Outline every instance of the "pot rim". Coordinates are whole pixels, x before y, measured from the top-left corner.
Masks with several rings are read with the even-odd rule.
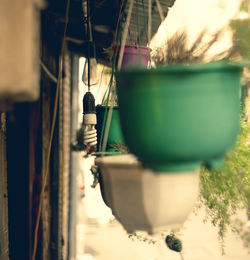
[[[156,74],[154,73],[160,74],[164,73],[164,74],[168,73],[173,74],[171,73],[188,72],[195,73],[199,72],[203,72],[224,71],[230,71],[234,70],[239,71],[243,69],[243,67],[249,66],[249,64],[247,63],[240,63],[225,61],[212,61],[214,62],[204,63],[180,64],[172,64],[163,66],[156,68],[147,69],[141,68],[132,68],[134,69],[128,68],[124,69],[116,73],[118,75],[125,75],[129,73],[130,75],[143,74]]]
[[[120,168],[124,167],[127,168],[137,168],[142,170],[151,172],[157,175],[161,174],[168,175],[193,174],[197,174],[197,172],[200,172],[200,167],[195,170],[189,171],[168,171],[156,172],[148,167],[144,168],[141,163],[138,159],[137,157],[130,153],[131,154],[121,154],[106,156],[99,157],[95,159],[95,163],[97,166]]]
[[[97,157],[95,161],[96,165],[101,166],[105,164],[105,165],[114,166],[125,166],[127,167],[132,166],[130,167],[140,166],[140,162],[138,160],[134,155],[130,154],[120,154],[118,155],[112,155],[103,157]]]
[[[112,107],[114,108],[112,109],[119,110],[119,106],[117,105],[113,106],[109,105],[105,105],[100,104],[96,105],[96,109],[105,110],[107,107],[108,109]]]
[[[151,48],[146,46],[132,45],[125,45],[124,48],[124,54],[131,54],[145,56],[145,57],[150,55],[150,53],[152,50]],[[115,54],[119,55],[121,49],[121,45],[120,45],[112,47]]]

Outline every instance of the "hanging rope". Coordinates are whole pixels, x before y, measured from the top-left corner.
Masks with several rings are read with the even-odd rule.
[[[136,17],[135,13],[134,8],[133,6],[132,13],[133,13],[131,18],[133,23],[136,24],[136,20],[135,15]],[[134,30],[134,33],[132,29],[133,36],[134,34],[134,44],[137,45],[137,30]],[[129,36],[130,34],[130,27],[128,30]],[[132,43],[133,41],[133,40],[131,41]]]
[[[108,94],[105,111],[104,116],[103,124],[102,129],[100,141],[99,151],[105,152],[107,144],[108,135],[110,127],[111,120],[112,118],[113,106],[112,101],[110,106],[108,106],[108,103],[109,101],[112,88],[114,72],[116,60],[116,56],[112,67],[112,73],[111,78],[109,84],[108,90]],[[111,109],[111,113],[110,111]]]
[[[118,62],[117,68],[118,72],[121,68],[124,52],[124,50],[128,33],[129,24],[130,24],[131,17],[134,1],[135,0],[130,0],[128,13],[124,29],[122,37],[121,45]],[[106,121],[104,133],[102,147],[102,151],[103,153],[106,149],[108,137],[109,130],[112,117],[113,107],[112,103],[109,107],[109,109],[107,117],[107,121]],[[112,87],[112,86],[113,85],[109,86]]]
[[[118,67],[117,65],[118,72],[121,68],[123,58],[125,45],[128,33],[128,30],[131,18],[132,10],[134,2],[134,0],[130,0],[128,13],[125,25],[124,30],[122,37],[120,53],[118,61]]]
[[[109,108],[108,114],[107,118],[106,125],[104,133],[102,148],[102,152],[105,152],[106,149],[108,136],[110,127],[111,120],[112,118],[113,107],[112,104]]]
[[[152,17],[152,12],[151,14],[152,10],[152,0],[148,0],[148,38],[150,42],[151,37],[151,33]]]
[[[159,0],[155,0],[156,2],[160,17],[162,22],[163,22],[165,18],[164,17],[162,8],[160,4]],[[152,0],[148,0],[150,1]]]
[[[115,36],[114,42],[116,45],[117,40],[118,28],[121,16],[121,12],[123,7],[124,1],[125,0],[122,0],[121,6],[120,9],[117,23],[116,27]]]
[[[146,14],[144,0],[141,0],[142,5],[143,9],[144,19],[144,23],[145,29],[148,23],[147,19],[148,21],[148,18]],[[147,46],[149,43],[149,41],[148,34],[146,34]]]
[[[115,52],[112,64],[112,70],[111,77],[109,83],[109,84],[103,98],[102,103],[103,104],[106,106],[104,116],[101,133],[99,145],[98,151],[101,152],[106,150],[106,148],[107,142],[104,148],[102,149],[103,146],[104,134],[106,128],[107,122],[108,112],[109,110],[108,103],[110,99],[111,90],[114,79],[114,73],[116,65],[118,53],[118,48],[117,48],[114,50]],[[117,32],[116,32],[118,39],[120,36],[120,29],[119,31],[117,26]],[[104,103],[104,100],[107,95],[106,103]]]
[[[137,21],[136,22],[137,26],[136,35],[138,35],[136,39],[136,44],[137,46],[139,42],[139,46],[141,44],[140,33],[140,25],[139,21],[138,6],[138,0],[136,0],[136,13],[135,11],[136,15],[137,20],[136,18]]]

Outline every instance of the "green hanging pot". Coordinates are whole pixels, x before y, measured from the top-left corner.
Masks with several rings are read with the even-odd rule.
[[[217,168],[221,166],[223,157],[234,145],[239,130],[240,108],[240,79],[242,71],[242,66],[223,62],[213,62],[206,64],[180,65],[173,65],[150,70],[142,69],[124,70],[117,73],[117,87],[122,129],[125,141],[130,151],[140,159],[144,165],[152,168],[156,171],[192,171],[204,164]]]
[[[125,143],[124,142],[124,141],[121,129],[120,120],[119,107],[114,105],[113,109],[111,121],[109,131],[106,151],[107,151],[111,152],[115,150],[112,145],[117,145]],[[97,107],[96,105],[97,121],[97,127],[96,125],[97,133],[97,144],[99,148],[99,146],[101,139],[101,135],[103,130],[103,136],[104,134],[105,129],[106,121],[104,126],[103,127],[104,121],[105,112],[106,110],[108,114],[108,106],[106,106],[98,105]]]

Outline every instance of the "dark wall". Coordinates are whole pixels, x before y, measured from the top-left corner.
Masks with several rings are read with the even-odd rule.
[[[7,137],[6,141],[7,149],[7,165],[8,199],[9,227],[9,236],[10,258],[12,260],[29,259],[29,163],[28,165],[29,157],[29,104],[17,104],[13,113],[8,113],[7,120]]]

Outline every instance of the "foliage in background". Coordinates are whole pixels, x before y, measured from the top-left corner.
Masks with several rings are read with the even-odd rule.
[[[238,19],[232,20],[230,25],[233,32],[233,42],[232,55],[231,55],[233,60],[239,61],[243,60],[244,61],[250,61],[250,17],[249,19],[250,11],[250,0],[242,0],[240,11],[244,13],[246,17],[248,13],[248,18]],[[245,68],[244,71],[244,78],[245,82],[250,81],[250,69]]]
[[[177,32],[169,39],[168,39],[164,45],[160,47],[155,49],[152,53],[152,59],[157,66],[168,64],[172,64],[185,63],[185,64],[203,62],[207,54],[210,49],[219,39],[219,38],[223,36],[223,31],[220,31],[213,35],[211,39],[207,42],[204,41],[204,37],[206,36],[206,29],[200,33],[191,47],[188,47],[188,37],[187,32],[183,31],[181,32]],[[216,60],[226,59],[230,55],[231,51],[230,49],[216,55],[211,59]]]
[[[93,177],[93,182],[91,186],[91,188],[96,188],[97,184],[98,186],[100,175],[99,171],[98,166],[94,165],[92,165],[90,170]]]
[[[226,159],[226,163],[223,169],[219,171],[210,171],[205,168],[202,169],[201,174],[201,183],[200,206],[205,205],[208,218],[214,226],[218,227],[218,233],[221,243],[223,253],[224,251],[224,238],[228,229],[236,232],[234,224],[232,219],[240,209],[246,209],[249,207],[250,197],[250,147],[249,143],[250,123],[242,119],[241,126],[241,132],[235,147],[228,155]]]
[[[248,247],[250,247],[249,241],[250,237],[250,230],[243,230],[241,225],[235,225],[235,221],[232,219],[240,209],[245,209],[250,208],[250,153],[249,140],[250,128],[249,124],[242,119],[241,126],[241,131],[235,148],[227,155],[225,167],[221,170],[212,172],[204,167],[201,172],[201,182],[200,207],[205,204],[207,212],[207,216],[211,221],[214,226],[218,227],[222,250],[224,253],[224,238],[227,230],[232,230],[238,233]],[[204,30],[197,38],[190,48],[188,46],[188,38],[186,32],[177,32],[162,46],[158,48],[152,54],[152,58],[156,66],[168,64],[184,63],[203,62],[208,51],[219,38],[224,35],[222,31],[215,34],[209,42],[204,43],[203,39],[206,33]],[[231,22],[231,27],[233,31],[233,45],[232,49],[227,50],[213,57],[212,60],[228,59],[239,60],[250,60],[250,19],[245,19],[241,20],[235,20]],[[241,10],[249,10],[249,0],[244,0],[242,4]]]
[[[244,19],[242,20],[235,20],[231,22],[231,26],[233,30],[234,34],[234,43],[233,52],[238,56],[242,57],[243,59],[250,60],[250,19]]]
[[[128,239],[129,238],[133,241],[137,241],[144,242],[150,244],[155,244],[157,243],[157,239],[153,237],[149,236],[149,235],[142,232],[133,232],[128,235]]]
[[[115,149],[115,152],[119,152],[125,154],[129,153],[128,147],[122,143],[119,143],[110,145],[110,146]]]
[[[76,135],[76,139],[74,144],[71,144],[71,150],[74,151],[81,151],[85,150],[86,147],[85,146],[83,142],[84,140],[84,134],[83,125],[81,128],[77,130]]]
[[[247,224],[238,219],[237,218],[234,224],[234,230],[239,236],[242,240],[244,245],[248,250],[248,251],[250,255],[250,225],[245,225]]]
[[[243,11],[247,12],[250,11],[249,8],[250,1],[248,0],[241,0],[241,3],[240,10]]]
[[[145,232],[139,231],[129,234],[128,237],[133,241],[137,241],[144,242],[148,244],[152,244],[154,245],[158,243],[159,243],[160,240],[164,239],[165,242],[167,247],[171,250],[172,250],[180,254],[181,260],[184,260],[184,258],[181,252],[183,247],[182,245],[182,241],[176,237],[175,231],[174,233],[173,231],[168,235],[166,235],[166,232],[161,232],[159,237],[152,236]]]
[[[208,42],[205,39],[207,35],[206,29],[199,34],[194,42],[191,47],[188,47],[188,36],[186,31],[178,31],[161,46],[152,51],[152,59],[157,66],[161,65],[182,63],[186,64],[193,63],[199,63],[204,62],[206,56],[208,52],[211,48],[219,39],[223,37],[224,30],[221,30],[214,34]],[[232,48],[220,53],[209,59],[214,61],[223,59],[244,60],[250,60],[250,19],[246,17],[242,19],[235,19],[230,22],[230,26],[232,30],[233,34],[233,44]],[[245,15],[250,12],[250,0],[242,0],[240,11],[245,13]]]

